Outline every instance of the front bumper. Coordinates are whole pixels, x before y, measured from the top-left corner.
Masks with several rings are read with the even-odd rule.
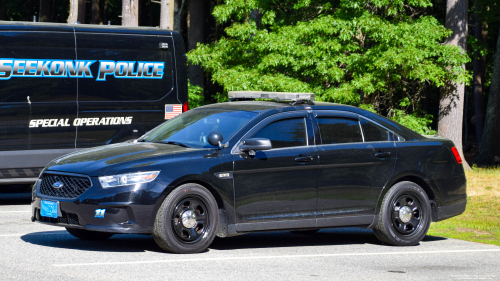
[[[39,183],[36,187],[36,193],[33,194],[32,203],[32,221],[63,227],[84,229],[92,231],[119,233],[127,233],[148,234],[152,233],[154,220],[157,211],[165,196],[164,193],[166,186],[154,181],[143,184],[104,189],[92,179],[93,186],[76,198],[72,199],[60,198],[51,197],[40,193]],[[41,200],[55,201],[59,202],[60,210],[57,218],[44,217],[40,215],[41,204]],[[105,209],[104,217],[100,217],[96,216],[96,210]]]

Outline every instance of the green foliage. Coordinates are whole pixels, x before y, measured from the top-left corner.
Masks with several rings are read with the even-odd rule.
[[[202,94],[203,89],[200,86],[192,85],[188,79],[188,95],[189,107],[191,108],[195,108],[204,105],[204,97]]]
[[[429,129],[429,125],[433,122],[433,115],[427,114],[423,111],[418,109],[409,114],[406,109],[412,105],[412,101],[407,97],[399,101],[399,108],[394,108],[389,112],[388,117],[393,120],[409,128],[414,131],[423,135],[434,135],[437,131]]]
[[[365,110],[375,113],[377,113],[375,109],[374,110],[374,105],[370,104],[360,104],[359,107]]]
[[[312,92],[316,94],[317,100],[354,105],[371,104],[373,110],[390,116],[423,132],[429,129],[421,129],[422,124],[428,125],[429,118],[418,111],[418,97],[426,85],[442,86],[447,79],[465,83],[471,77],[462,69],[462,64],[468,61],[468,57],[456,47],[442,44],[443,40],[451,34],[432,16],[415,16],[418,12],[432,4],[427,0],[395,0],[357,1],[343,0],[337,1],[315,0],[227,0],[224,4],[216,6],[213,13],[219,23],[232,23],[224,30],[227,36],[209,44],[200,44],[188,54],[189,62],[200,65],[211,74],[212,80],[223,86],[225,91],[234,90],[250,90]],[[398,101],[408,96],[413,104],[402,109],[397,107]],[[360,92],[365,98],[360,101]]]
[[[415,112],[408,114],[403,110],[397,109],[393,109],[392,114],[389,118],[401,124],[414,131],[423,135],[434,135],[437,131],[429,129],[429,126],[432,122],[433,116],[429,114],[423,114],[420,112]]]

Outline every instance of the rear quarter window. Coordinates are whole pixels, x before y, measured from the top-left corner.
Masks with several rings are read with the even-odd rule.
[[[388,141],[392,140],[391,133],[383,128],[369,121],[362,118],[361,118],[360,122],[362,126],[365,142],[369,142]]]

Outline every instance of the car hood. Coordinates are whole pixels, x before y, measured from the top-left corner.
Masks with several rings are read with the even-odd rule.
[[[190,154],[207,150],[203,149],[188,148],[170,144],[152,143],[144,143],[123,143],[96,147],[77,151],[60,157],[50,162],[45,169],[47,171],[56,171],[83,174],[91,176],[98,176],[150,170],[156,166],[160,165],[166,162],[170,162],[180,157],[189,157]]]

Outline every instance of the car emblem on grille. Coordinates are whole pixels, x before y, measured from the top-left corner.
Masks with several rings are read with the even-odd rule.
[[[57,189],[61,188],[65,185],[61,182],[59,181],[57,182],[55,182],[52,186]]]

